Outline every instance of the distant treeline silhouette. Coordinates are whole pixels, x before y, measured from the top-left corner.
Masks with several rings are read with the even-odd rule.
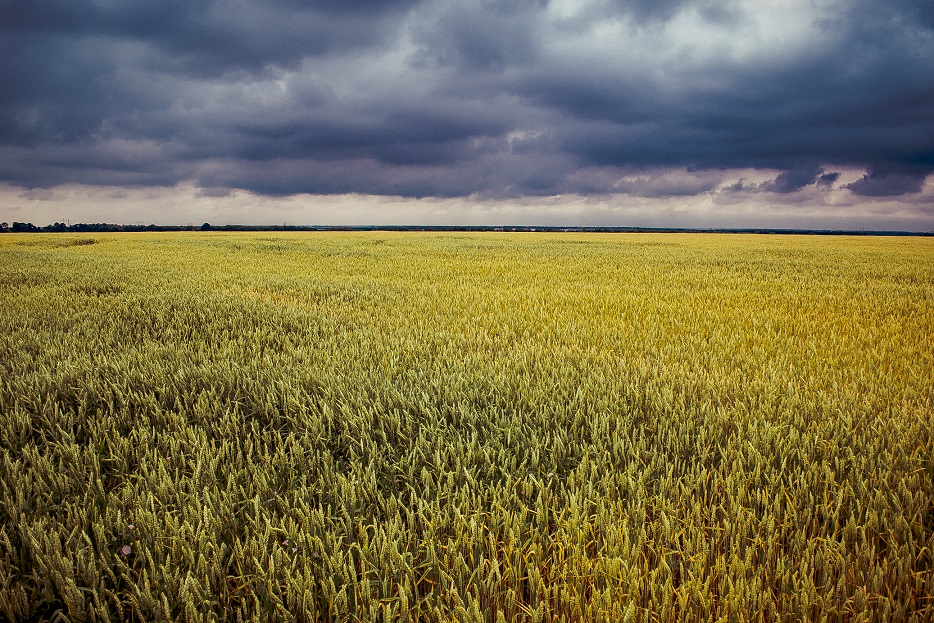
[[[193,231],[412,231],[451,232],[542,232],[613,233],[731,233],[837,235],[904,236],[934,236],[934,232],[912,232],[892,230],[832,230],[773,228],[689,228],[667,227],[579,226],[535,226],[531,225],[503,226],[415,225],[332,226],[318,225],[226,225],[214,226],[208,223],[200,225],[177,225],[89,223],[64,223],[58,222],[43,226],[37,226],[32,223],[13,222],[11,226],[4,221],[0,226],[1,233],[18,233],[22,232],[45,233],[70,232],[79,233],[110,232],[170,232]]]

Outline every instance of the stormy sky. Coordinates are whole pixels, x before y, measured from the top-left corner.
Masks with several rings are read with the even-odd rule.
[[[283,0],[0,0],[0,220],[45,223],[64,218],[118,222],[313,223],[566,224],[823,227],[934,230],[934,4],[929,0],[363,0],[359,2]]]

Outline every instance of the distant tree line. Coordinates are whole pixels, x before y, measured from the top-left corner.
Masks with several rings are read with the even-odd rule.
[[[23,232],[46,233],[69,232],[81,233],[94,232],[133,232],[156,231],[164,232],[175,231],[221,230],[234,231],[307,229],[307,228],[287,226],[243,226],[235,225],[214,227],[207,223],[200,225],[166,225],[144,224],[127,225],[104,223],[79,223],[73,224],[58,222],[43,226],[37,226],[32,223],[13,222],[12,225],[4,221],[0,226],[0,232]]]
[[[58,222],[39,227],[31,223],[12,222],[12,226],[3,221],[0,225],[0,233],[34,232],[39,233],[73,232],[77,233],[110,232],[168,232],[191,231],[421,231],[444,232],[555,232],[636,233],[736,233],[836,235],[905,236],[934,236],[934,232],[913,232],[882,230],[827,230],[748,228],[667,228],[596,226],[576,227],[554,226],[454,226],[443,225],[349,226],[271,225],[224,225],[216,226],[206,223],[199,225],[159,225],[151,224],[124,225],[105,223],[78,223],[74,224]]]
[[[0,232],[11,232],[15,233],[24,232],[42,233],[59,232],[119,232],[142,231],[172,231],[193,230],[198,228],[193,226],[157,226],[152,224],[148,225],[120,225],[104,223],[83,223],[69,224],[58,222],[43,226],[37,226],[32,223],[13,222],[11,225],[3,221],[0,225]]]

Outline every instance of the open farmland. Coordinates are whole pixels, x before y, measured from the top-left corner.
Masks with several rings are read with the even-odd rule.
[[[0,235],[0,620],[136,621],[917,621],[934,621],[934,239],[663,234],[453,234],[373,233]]]

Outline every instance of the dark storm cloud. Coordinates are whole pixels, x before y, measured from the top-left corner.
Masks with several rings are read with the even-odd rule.
[[[386,44],[396,30],[391,26],[412,2],[365,2],[359,15],[347,12],[340,3],[267,2],[261,5],[235,1],[157,0],[111,4],[80,0],[34,2],[17,0],[0,3],[0,83],[5,84],[0,100],[0,141],[17,144],[58,143],[73,144],[116,128],[124,137],[163,139],[176,134],[184,119],[171,119],[160,128],[158,122],[178,94],[179,82],[192,77],[204,79],[260,73],[271,67],[289,67],[305,58],[337,53],[353,53]],[[154,78],[165,88],[156,93],[146,81]]]
[[[11,0],[0,4],[0,30],[15,36],[84,38],[97,37],[150,43],[166,55],[152,60],[164,62],[168,67],[191,71],[198,75],[211,74],[227,70],[254,69],[270,63],[289,64],[309,55],[370,45],[392,35],[384,18],[413,6],[415,0],[374,0],[351,3],[276,0],[256,3],[234,0],[144,0],[122,3],[97,2],[93,0]]]
[[[768,191],[780,193],[788,193],[797,191],[806,186],[816,183],[818,179],[823,173],[822,167],[815,165],[810,165],[780,173],[776,179],[763,185],[762,189]]]
[[[404,0],[358,2],[279,0],[142,0],[128,4],[87,0],[0,1],[0,181],[36,188],[71,182],[120,185],[170,185],[190,179],[215,194],[239,187],[267,194],[351,192],[416,196],[507,196],[618,192],[647,197],[682,196],[715,191],[723,169],[773,169],[779,172],[771,182],[723,187],[723,191],[792,193],[808,187],[829,188],[838,181],[833,166],[863,167],[866,177],[845,186],[857,196],[891,196],[918,192],[934,167],[934,8],[926,0],[858,1],[776,4],[741,0],[593,0],[589,2]],[[769,37],[796,24],[799,30],[772,42]],[[666,170],[700,172],[673,177]]]
[[[912,172],[900,170],[884,171],[872,170],[862,178],[845,186],[857,195],[873,197],[896,196],[911,193],[916,193],[921,191],[924,179],[928,171],[926,168],[917,168]]]
[[[826,173],[819,175],[816,181],[817,186],[823,188],[827,188],[832,186],[839,179],[840,175],[837,171],[832,173]]]

